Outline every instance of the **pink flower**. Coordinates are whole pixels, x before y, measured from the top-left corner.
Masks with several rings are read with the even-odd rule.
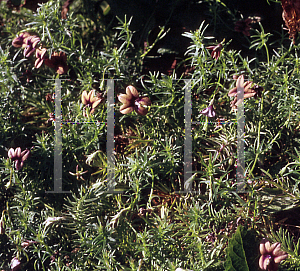
[[[280,249],[281,248],[281,244],[279,243],[275,243],[271,245],[270,242],[265,239],[263,239],[260,244],[260,250],[261,256],[259,260],[259,267],[263,270],[273,271],[277,271],[280,262],[288,257],[288,254]]]
[[[91,90],[88,94],[87,91],[83,91],[82,96],[82,102],[87,108],[87,106],[92,108],[90,112],[92,115],[94,112],[96,107],[100,104],[103,99],[100,98],[95,96],[95,90]],[[85,112],[84,115],[85,117]]]
[[[244,35],[249,36],[250,36],[249,30],[252,29],[250,25],[252,23],[252,19],[248,18],[247,19],[238,21],[235,24],[235,28],[233,29],[237,32],[242,32]]]
[[[30,150],[26,149],[22,152],[20,147],[19,147],[14,150],[13,148],[10,148],[8,152],[8,157],[13,161],[15,161],[15,169],[19,171],[23,166],[24,161],[28,158],[30,154]]]
[[[45,54],[46,54],[47,50],[46,48],[41,48],[43,49],[36,49],[36,60],[34,66],[35,64],[35,68],[38,68],[36,69],[40,68],[46,58],[47,58]]]
[[[82,167],[81,171],[78,170],[79,166],[78,164],[76,167],[76,173],[69,172],[69,174],[73,175],[71,176],[76,176],[77,180],[79,180],[79,178],[84,181],[86,180],[81,176],[84,174],[88,172],[88,170],[85,171],[84,172]]]
[[[54,113],[49,113],[48,116],[50,117],[47,121],[47,123],[55,121],[55,117]]]
[[[211,57],[217,60],[218,60],[218,59],[220,56],[221,51],[223,47],[222,48],[222,44],[219,44],[215,46],[211,46],[207,47],[208,50],[212,50],[211,55]]]
[[[27,57],[31,56],[34,52],[38,43],[40,42],[40,38],[37,36],[30,36],[26,38],[25,37],[22,47],[26,48],[24,50],[24,56]]]
[[[36,243],[38,242],[34,241],[27,240],[23,242],[22,241],[21,246],[22,248],[26,248],[32,244]]]
[[[29,37],[31,35],[27,32],[23,32],[12,41],[12,45],[17,48],[19,48],[23,46],[25,39]]]
[[[60,53],[55,52],[52,54],[50,59],[48,58],[44,60],[46,65],[51,68],[55,70],[57,73],[61,75],[67,73],[67,72],[69,69],[68,65],[67,64],[67,57],[65,53],[61,51]]]
[[[235,97],[235,98],[231,103],[231,107],[235,108],[236,109],[238,104],[242,103],[240,102],[242,101],[238,102],[237,94],[238,90],[238,86],[243,87],[244,87],[244,99],[253,97],[258,98],[256,97],[261,97],[261,93],[263,90],[263,88],[262,87],[255,84],[254,85],[252,81],[246,81],[244,84],[244,80],[243,76],[240,76],[237,81],[236,86],[229,91],[228,96],[231,97]]]
[[[215,117],[215,112],[213,108],[213,105],[210,105],[210,106],[201,111],[200,113],[211,118],[211,117]]]
[[[148,111],[144,106],[150,106],[151,102],[149,98],[147,97],[139,97],[139,93],[138,92],[134,86],[131,85],[126,87],[126,94],[122,94],[118,96],[119,101],[123,103],[123,104],[120,108],[120,112],[123,114],[127,114],[132,112],[134,110],[140,115],[145,115],[149,112]]]
[[[21,269],[21,264],[20,260],[16,257],[14,257],[11,262],[11,271],[17,271]]]

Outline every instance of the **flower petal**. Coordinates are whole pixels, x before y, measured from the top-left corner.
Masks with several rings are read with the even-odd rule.
[[[272,252],[276,247],[278,244],[279,243],[275,243],[271,245],[269,241],[266,241],[265,246],[265,247],[267,251],[267,253],[272,253]]]
[[[134,108],[136,112],[140,115],[144,115],[143,116],[147,114],[148,112],[148,110],[142,106],[135,106],[135,108]]]
[[[35,36],[32,40],[32,46],[34,49],[39,42],[40,42],[40,38]]]
[[[67,72],[68,71],[68,67],[64,65],[59,65],[56,70],[57,73],[61,75]]]
[[[215,112],[213,106],[214,105],[210,105],[210,106],[200,112],[200,113],[209,117],[210,117],[210,118],[215,116]]]
[[[19,160],[16,160],[15,165],[16,170],[19,171],[23,166],[23,162]]]
[[[239,76],[236,83],[237,91],[242,91],[240,90],[244,89],[244,78],[242,74],[241,76]]]
[[[45,48],[41,48],[43,49],[36,49],[36,58],[40,58],[43,59],[47,51],[47,49]]]
[[[127,94],[121,94],[118,96],[118,100],[124,104],[128,104],[128,106],[131,102],[130,96]],[[132,96],[130,93],[131,97],[132,97]]]
[[[124,105],[123,104],[120,108],[120,113],[125,114],[131,113],[132,112],[134,108],[132,106],[128,107]]]
[[[99,100],[99,98],[95,96],[92,96],[90,100],[90,103],[93,103]]]
[[[204,109],[199,113],[203,114],[207,114],[209,110],[208,107]]]
[[[99,99],[95,101],[92,103],[92,109],[96,108],[101,102],[103,100]]]
[[[130,86],[126,87],[126,94],[129,100],[130,100],[134,97],[133,96],[131,92],[131,87],[133,86]]]
[[[22,38],[20,36],[16,37],[14,40],[13,38],[12,45],[13,46],[15,47],[18,48],[22,47],[23,43],[23,38]]]
[[[276,256],[274,259],[274,262],[277,263],[279,263],[284,260],[288,257],[288,254],[286,253],[280,256]]]
[[[259,260],[259,265],[260,269],[264,270],[264,256],[262,255]]]
[[[29,57],[34,53],[35,49],[36,48],[34,48],[30,45],[28,45],[24,50],[24,51],[23,53],[25,57]]]
[[[275,243],[277,244],[272,253],[274,256],[278,256],[284,254],[284,252],[280,250],[281,248],[281,244],[279,243]]]
[[[15,153],[15,152],[13,148],[10,148],[8,152],[8,157],[12,159],[13,157],[14,159]]]
[[[214,117],[215,117],[215,111],[213,110],[211,110],[209,111],[207,116],[211,118]]]
[[[15,153],[15,157],[20,158],[21,158],[21,149],[19,146],[17,149],[16,147]]]
[[[87,105],[88,96],[87,91],[83,91],[82,95],[81,99],[82,97],[82,103],[85,105]]]
[[[16,271],[21,269],[21,264],[20,260],[16,257],[14,257],[11,262],[11,267],[10,265],[11,271]]]
[[[261,255],[260,259],[259,260],[259,267],[263,270],[267,270],[267,268],[270,263],[272,258],[271,255]]]
[[[36,69],[40,68],[44,61],[43,59],[39,58],[38,57],[35,61],[35,65],[34,63],[35,68],[38,68]]]
[[[51,59],[45,59],[45,65],[46,65],[51,68],[54,69],[56,69],[56,66],[53,60],[53,56],[52,55]]]
[[[216,46],[213,45],[211,46],[206,47],[206,49],[210,50],[214,50]]]
[[[92,99],[95,95],[94,96],[95,90],[91,90],[88,95],[87,98],[88,96],[88,100],[91,104],[92,100],[91,102]]]
[[[136,98],[140,97],[139,96],[139,93],[138,92],[134,86],[131,85],[126,88],[126,93],[129,94],[129,92]]]
[[[252,81],[246,81],[244,84],[244,92],[247,92],[252,91],[251,87],[253,83]]]
[[[254,93],[246,93],[244,94],[244,98],[250,98],[256,95],[255,91]]]
[[[263,255],[267,253],[267,251],[265,247],[265,243],[267,242],[267,239],[263,238],[260,244],[260,251],[261,255]]]
[[[232,101],[231,102],[231,106],[235,106],[235,104],[237,101],[237,97],[234,97],[236,98]]]
[[[228,95],[230,97],[231,97],[235,96],[237,93],[237,87],[232,88],[229,92]]]
[[[21,153],[21,154],[22,159],[20,160],[24,161],[29,157],[30,153],[31,152],[27,149],[25,150]]]
[[[138,101],[139,104],[149,106],[151,105],[151,100],[147,97],[142,97],[144,98],[140,98]]]

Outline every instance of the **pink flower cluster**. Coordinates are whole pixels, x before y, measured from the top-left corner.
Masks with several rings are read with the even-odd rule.
[[[30,154],[30,150],[26,149],[25,150],[21,152],[21,148],[19,147],[14,150],[13,148],[10,148],[8,152],[8,156],[11,160],[11,161],[15,162],[15,167],[18,172],[23,166],[24,162],[27,158],[28,158]]]
[[[288,257],[287,253],[281,250],[281,244],[277,242],[271,245],[269,241],[265,239],[263,239],[260,244],[260,251],[261,255],[259,261],[259,267],[263,270],[273,271],[277,271],[279,266],[279,263],[284,260]]]
[[[91,108],[91,109],[90,113],[93,114],[95,110],[95,109],[103,100],[101,96],[102,95],[99,95],[95,96],[95,90],[91,90],[88,94],[87,91],[83,91],[81,98],[82,102],[84,105],[84,109],[87,107]],[[85,111],[84,110],[83,115],[86,117],[87,115]]]
[[[34,52],[36,48],[36,47],[40,41],[40,39],[38,36],[29,34],[28,32],[23,32],[17,37],[13,40],[12,45],[17,48],[21,48],[20,47],[24,48],[24,53],[23,53],[25,57],[30,57]]]
[[[223,44],[219,44],[215,46],[210,46],[205,49],[212,50],[211,55],[211,57],[217,60],[218,60],[219,56],[220,57],[223,46],[221,45]]]
[[[37,69],[41,67],[44,62],[48,67],[49,67],[55,70],[59,74],[64,74],[68,71],[67,58],[66,54],[63,52],[58,52],[60,53],[55,52],[52,54],[50,59],[46,54],[48,49],[42,47],[38,48],[37,47],[41,40],[38,36],[29,34],[28,32],[23,32],[12,41],[12,45],[17,48],[24,48],[24,53],[23,53],[25,57],[30,57],[35,52],[36,61],[34,65]]]
[[[118,96],[118,100],[123,104],[120,108],[120,112],[123,114],[127,114],[133,112],[131,111],[135,111],[140,115],[145,115],[148,113],[148,109],[146,107],[150,106],[151,102],[149,98],[147,97],[140,97],[138,92],[136,88],[131,85],[126,87],[126,94],[121,94]]]

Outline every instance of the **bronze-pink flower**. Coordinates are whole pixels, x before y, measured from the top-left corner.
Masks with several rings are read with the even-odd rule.
[[[36,47],[40,41],[41,41],[39,37],[34,35],[35,36],[30,36],[25,38],[22,47],[26,48],[24,50],[24,56],[27,57],[31,56],[34,52],[36,48]]]
[[[76,176],[77,180],[81,179],[81,180],[85,181],[85,179],[81,176],[84,174],[88,172],[88,170],[84,171],[83,172],[83,167],[79,172],[79,165],[77,165],[76,168],[76,173],[69,172],[69,174],[73,175],[71,176]]]
[[[134,86],[131,85],[126,87],[126,94],[120,94],[118,97],[119,101],[123,103],[123,104],[120,108],[120,112],[123,114],[127,114],[132,112],[134,110],[140,115],[145,115],[149,112],[148,111],[144,106],[150,106],[151,102],[149,98],[147,97],[139,97],[139,93],[138,92]]]
[[[14,257],[11,262],[11,267],[10,265],[11,271],[17,271],[21,269],[21,261],[16,257]]]
[[[43,63],[45,59],[47,59],[46,55],[47,49],[45,48],[41,48],[43,49],[36,49],[36,58],[35,63],[34,65],[36,69],[40,68]]]
[[[81,95],[82,102],[85,106],[84,108],[88,106],[89,107],[91,107],[91,109],[90,113],[93,114],[95,110],[96,107],[100,104],[103,99],[95,96],[95,90],[91,90],[88,94],[87,91],[83,91],[82,96]],[[84,116],[86,116],[85,112],[84,111]]]
[[[244,35],[249,36],[250,36],[249,30],[252,29],[250,25],[253,21],[251,18],[246,18],[248,19],[237,21],[235,24],[235,28],[233,29],[237,32],[242,32]]]
[[[217,60],[218,60],[219,56],[220,58],[221,51],[223,47],[222,44],[219,44],[215,46],[211,46],[207,47],[208,50],[212,50],[211,55],[211,57]]]
[[[51,58],[48,58],[44,60],[44,63],[49,67],[53,69],[59,74],[66,74],[69,68],[67,64],[67,57],[65,53],[61,51],[59,53],[55,52],[51,55]]]
[[[47,121],[47,123],[52,122],[56,121],[55,120],[55,116],[54,113],[49,113],[48,116],[50,117]]]
[[[13,161],[15,161],[15,167],[18,171],[23,167],[24,161],[28,158],[30,154],[30,150],[26,149],[25,150],[21,152],[21,148],[19,147],[14,150],[13,148],[10,148],[8,152],[8,157]]]
[[[23,248],[27,248],[28,247],[32,244],[38,243],[36,241],[26,240],[27,241],[23,241],[21,244],[22,249]]]
[[[284,260],[288,257],[287,253],[281,250],[281,244],[277,242],[271,245],[269,241],[265,239],[263,239],[260,244],[260,250],[261,256],[259,260],[259,267],[263,270],[273,271],[277,271],[278,269],[279,263]]]
[[[228,96],[230,97],[234,97],[236,98],[232,101],[231,102],[231,108],[232,106],[235,110],[237,108],[238,102],[237,91],[238,93],[238,86],[239,84],[244,87],[244,99],[253,97],[257,98],[257,97],[261,98],[261,93],[263,90],[263,88],[262,87],[255,84],[254,85],[252,81],[246,81],[244,84],[244,81],[243,76],[240,76],[237,81],[236,87],[233,88],[229,91]]]
[[[210,106],[202,110],[200,113],[211,118],[214,117],[215,117],[215,112],[213,106],[214,105],[210,105]]]
[[[20,34],[20,35],[13,39],[12,44],[14,47],[18,48],[22,47],[25,42],[25,39],[29,37],[31,35],[27,32],[23,32],[21,33]]]

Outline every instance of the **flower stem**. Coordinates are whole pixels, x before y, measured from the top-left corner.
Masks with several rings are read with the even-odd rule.
[[[264,96],[262,95],[261,101],[260,116],[258,131],[257,142],[257,146],[255,160],[253,164],[252,168],[249,174],[253,174],[252,173],[257,162],[258,157],[260,153],[258,153],[259,148],[260,144],[260,135],[261,127],[262,119],[261,121],[262,116],[263,104],[263,100]]]
[[[270,65],[269,56],[268,48],[266,43],[264,43],[265,49],[266,49],[267,59],[268,67]]]

